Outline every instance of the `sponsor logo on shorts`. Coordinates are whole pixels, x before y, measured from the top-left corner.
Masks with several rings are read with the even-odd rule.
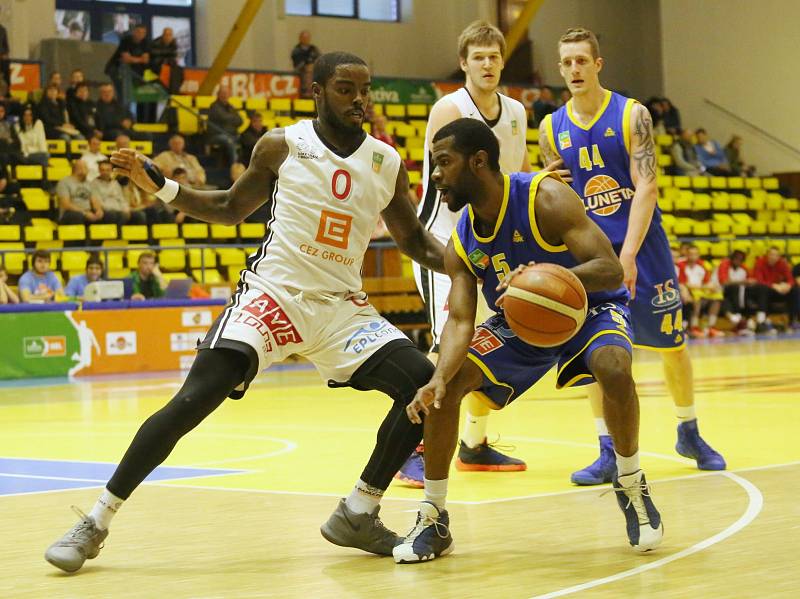
[[[266,339],[270,333],[278,346],[283,346],[289,343],[302,343],[302,339],[299,333],[280,306],[269,295],[262,294],[245,305],[232,321],[256,329]],[[265,351],[271,351],[271,344],[267,342],[265,346]]]
[[[659,311],[663,311],[671,309],[678,306],[681,302],[679,290],[676,288],[674,279],[669,279],[661,283],[654,285],[655,293],[651,300],[651,305]]]
[[[24,337],[23,342],[24,358],[55,357],[62,357],[66,355],[66,336],[36,336],[34,337]]]
[[[381,320],[370,322],[359,328],[347,341],[344,347],[345,352],[350,351],[359,355],[366,348],[381,339],[398,332],[397,328],[387,321]]]
[[[106,355],[133,355],[137,353],[137,335],[135,331],[122,331],[118,332],[107,332],[105,337],[106,345]]]
[[[482,356],[484,356],[503,346],[503,341],[499,338],[491,331],[483,327],[478,327],[471,341],[470,347],[477,353]]]

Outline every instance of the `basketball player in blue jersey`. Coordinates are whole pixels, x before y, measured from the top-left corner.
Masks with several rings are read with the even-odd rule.
[[[673,398],[679,423],[676,449],[679,454],[694,459],[701,470],[723,470],[727,466],[723,457],[706,443],[699,434],[694,404],[692,364],[686,347],[682,316],[682,305],[669,244],[661,224],[661,216],[657,204],[656,163],[651,119],[646,108],[634,100],[604,89],[598,80],[603,64],[595,34],[585,29],[569,29],[559,42],[560,71],[573,97],[566,105],[544,119],[540,125],[539,141],[545,165],[569,169],[573,188],[583,199],[587,213],[608,236],[623,265],[625,286],[630,290],[636,347],[661,352],[667,386]],[[588,389],[600,442],[600,456],[594,463],[572,474],[571,481],[582,486],[611,482],[616,471],[612,440],[603,417],[601,392],[596,384]]]
[[[475,119],[461,118],[441,128],[433,139],[434,182],[449,210],[456,211],[469,204],[458,221],[445,254],[445,265],[451,280],[450,313],[443,332],[439,358],[432,380],[420,390],[406,410],[412,422],[422,423],[421,413],[425,412],[425,499],[421,504],[415,527],[393,551],[397,563],[415,563],[432,559],[454,550],[445,503],[449,467],[456,447],[460,401],[467,393],[476,391],[497,410],[507,406],[557,364],[559,388],[597,381],[604,388],[603,407],[616,448],[619,475],[613,482],[631,546],[639,552],[657,548],[664,532],[661,518],[650,497],[648,484],[639,466],[638,439],[638,400],[631,372],[632,341],[622,267],[607,237],[587,216],[580,199],[553,172],[503,174],[499,167],[499,144],[489,128]],[[589,311],[584,324],[574,337],[562,345],[550,348],[534,347],[517,338],[502,314],[503,290],[514,276],[532,262],[555,263],[572,270],[588,292]],[[482,294],[497,313],[474,329],[478,293],[476,279],[482,282]]]

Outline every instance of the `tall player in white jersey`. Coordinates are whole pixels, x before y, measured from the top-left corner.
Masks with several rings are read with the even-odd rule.
[[[500,168],[505,173],[531,170],[526,143],[526,112],[521,102],[497,92],[504,63],[505,39],[499,29],[484,21],[475,21],[463,30],[458,41],[459,62],[466,79],[464,87],[439,99],[431,110],[426,131],[423,176],[423,199],[418,208],[418,214],[426,229],[446,246],[461,213],[451,211],[441,202],[437,188],[429,181],[433,166],[431,156],[432,140],[437,131],[450,122],[466,117],[483,121],[492,129],[500,143]],[[517,471],[526,469],[525,462],[502,454],[487,443],[487,421],[491,409],[478,396],[470,394],[465,402],[466,408],[465,424],[456,464],[458,470],[499,471]],[[424,302],[433,337],[432,359],[436,360],[441,334],[448,314],[447,299],[451,286],[449,276],[433,272],[422,264],[414,263],[414,271],[416,283]],[[423,487],[421,446],[404,465],[397,478],[414,486]],[[478,318],[481,322],[489,311],[481,302]]]
[[[139,484],[168,456],[179,439],[214,411],[228,397],[239,399],[258,372],[293,353],[307,356],[330,386],[383,391],[395,401],[379,429],[374,451],[357,484],[320,530],[329,542],[389,556],[399,537],[381,524],[378,504],[393,476],[422,437],[422,426],[410,424],[404,410],[419,388],[429,381],[434,366],[404,335],[376,312],[361,289],[360,268],[379,213],[401,250],[430,269],[443,272],[443,246],[421,226],[410,201],[408,175],[396,150],[364,133],[362,128],[370,87],[370,72],[362,59],[348,53],[330,53],[315,62],[313,90],[319,117],[267,133],[256,145],[249,168],[228,191],[195,191],[164,178],[151,161],[131,150],[122,150],[111,157],[116,169],[140,187],[191,216],[212,223],[237,224],[271,198],[272,215],[268,233],[259,250],[250,257],[233,298],[200,345],[197,357],[178,395],[143,424],[92,511],[46,551],[46,560],[64,571],[77,571],[87,559],[96,557],[107,534],[111,518]]]

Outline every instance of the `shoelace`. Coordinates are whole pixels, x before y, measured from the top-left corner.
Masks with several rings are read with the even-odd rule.
[[[651,493],[649,484],[642,482],[631,487],[613,488],[608,489],[602,492],[599,496],[603,496],[610,492],[622,493],[628,498],[628,502],[625,507],[626,511],[632,505],[637,514],[637,517],[640,525],[648,524],[650,520],[643,500],[643,496],[650,497]]]
[[[511,453],[516,450],[516,446],[512,444],[504,443],[500,443],[500,437],[499,434],[494,441],[490,442],[489,443],[487,439],[486,446],[501,452],[507,453]]]
[[[406,543],[413,543],[416,539],[429,525],[433,525],[436,533],[440,538],[445,539],[449,533],[448,527],[427,515],[423,518],[421,514],[418,514],[416,525],[405,538]],[[440,529],[441,529],[445,532],[443,534]]]
[[[93,521],[89,519],[89,517],[76,506],[72,504],[71,508],[81,519],[69,532],[62,542],[65,545],[70,546],[79,545],[89,539],[93,536],[91,531],[95,528]]]

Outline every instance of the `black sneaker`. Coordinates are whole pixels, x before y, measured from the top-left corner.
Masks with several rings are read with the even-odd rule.
[[[393,555],[396,563],[418,563],[424,561],[429,561],[452,552],[454,548],[454,543],[449,530],[449,516],[446,510],[439,510],[432,502],[422,501],[420,507],[415,526],[401,543],[394,548]]]
[[[381,506],[377,506],[371,514],[353,512],[347,507],[345,499],[341,499],[336,509],[331,515],[326,523],[321,526],[320,531],[323,537],[330,542],[340,546],[357,548],[367,552],[382,555],[392,555],[393,547],[402,540],[392,531],[386,528],[378,516]]]

